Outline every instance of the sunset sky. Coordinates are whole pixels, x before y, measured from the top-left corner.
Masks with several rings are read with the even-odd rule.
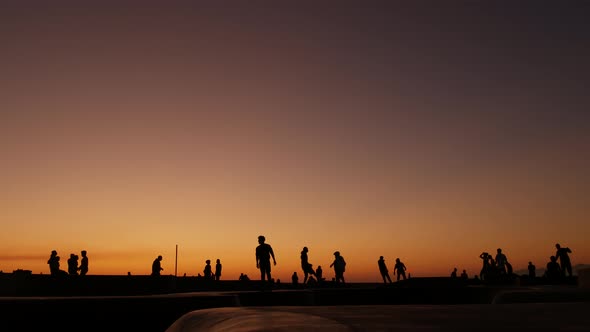
[[[573,265],[590,261],[590,3],[573,1],[543,6],[504,6],[490,2],[416,2],[410,6],[391,1],[324,2],[240,1],[99,2],[95,5],[37,1],[5,1],[0,8],[0,269],[7,273],[19,268],[47,274],[50,250],[58,250],[64,271],[69,254],[88,250],[91,274],[149,274],[153,258],[162,254],[164,274],[174,274],[175,245],[179,246],[178,275],[202,273],[206,259],[220,259],[224,267],[223,279],[236,279],[242,272],[259,279],[254,253],[258,235],[265,235],[277,254],[272,276],[288,281],[294,270],[301,274],[299,256],[303,245],[309,247],[309,262],[323,267],[326,278],[334,277],[329,266],[337,249],[347,261],[346,281],[381,281],[376,261],[382,254],[391,270],[398,256],[413,276],[448,276],[454,267],[473,275],[481,269],[480,252],[502,249],[517,271],[531,259],[539,268],[545,266],[557,243],[571,248]]]

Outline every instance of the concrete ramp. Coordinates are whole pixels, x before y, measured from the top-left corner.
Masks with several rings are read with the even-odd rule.
[[[183,316],[174,323],[166,332],[186,332],[199,331],[222,332],[281,331],[321,331],[347,332],[353,330],[344,325],[333,320],[307,313],[302,313],[283,311],[278,311],[271,308],[218,308],[214,309],[207,309],[194,311]]]
[[[263,331],[320,331],[324,332],[357,331],[394,331],[427,332],[488,331],[492,332],[505,331],[513,332],[530,331],[589,331],[590,321],[590,303],[526,303],[522,304],[433,305],[319,306],[234,307],[230,308],[204,309],[190,312],[177,319],[165,332],[223,332],[227,331],[238,332]]]

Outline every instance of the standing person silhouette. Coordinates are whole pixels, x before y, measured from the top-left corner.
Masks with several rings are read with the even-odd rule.
[[[80,275],[83,276],[87,274],[88,270],[88,262],[87,252],[86,250],[82,250],[81,253],[82,258],[81,261],[79,268],[80,272]]]
[[[78,275],[78,256],[71,252],[70,257],[67,261],[68,267],[68,274],[71,275]]]
[[[568,253],[572,253],[569,247],[562,248],[558,242],[555,246],[557,250],[556,253],[555,257],[560,261],[561,273],[565,276],[566,276],[566,272],[568,272],[570,277],[572,276],[572,267],[570,259]]]
[[[303,285],[304,284],[306,284],[308,279],[309,275],[315,275],[315,271],[313,269],[311,264],[309,264],[308,259],[308,248],[304,246],[300,256],[301,262],[301,266],[304,273]]]
[[[215,275],[215,280],[218,281],[220,280],[220,278],[222,270],[222,264],[220,263],[220,259],[218,259],[216,260]]]
[[[211,262],[208,258],[206,261],[206,263],[203,273],[204,271],[204,276],[205,280],[209,280],[213,279],[213,275],[212,271]]]
[[[335,282],[338,283],[340,282],[345,283],[345,280],[343,275],[345,271],[345,269],[346,263],[344,259],[341,255],[339,251],[335,251],[337,252],[334,252],[335,259],[331,265],[330,266],[330,267],[334,267],[335,275]]]
[[[268,282],[271,282],[271,271],[270,258],[272,257],[274,265],[276,266],[276,262],[274,253],[272,248],[269,244],[265,243],[265,237],[261,235],[257,237],[259,245],[256,248],[256,268],[260,269],[261,277],[261,281],[265,281],[265,275]]]
[[[534,264],[530,261],[529,260],[528,265],[529,278],[536,278],[536,268]]]
[[[480,279],[482,280],[486,280],[490,271],[490,266],[488,258],[489,258],[489,254],[486,252],[484,252],[479,256],[482,260],[482,264],[483,262],[482,268],[480,274]]]
[[[60,266],[59,260],[60,260],[56,250],[52,250],[50,257],[47,262],[49,266],[51,276],[52,275],[58,275]]]
[[[396,263],[394,267],[394,275],[395,275],[397,271],[397,281],[399,281],[401,276],[402,278],[403,276],[403,280],[406,280],[406,276],[405,274],[406,268],[405,264],[401,262],[399,258],[396,258]]]
[[[162,257],[160,254],[153,262],[152,267],[152,271],[151,275],[154,276],[160,276],[160,271],[164,270],[163,269],[161,266]]]
[[[383,279],[383,282],[387,284],[386,279],[390,282],[388,283],[392,283],[392,281],[389,274],[388,269],[385,263],[384,258],[383,256],[380,256],[380,258],[378,261],[378,265],[380,272],[381,275]]]
[[[503,274],[507,274],[507,268],[506,264],[508,263],[506,255],[502,253],[502,249],[498,247],[497,252],[495,259],[496,263],[496,269],[498,273]]]

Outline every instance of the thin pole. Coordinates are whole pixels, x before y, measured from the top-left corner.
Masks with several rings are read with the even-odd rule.
[[[177,266],[178,250],[178,245],[176,245],[176,249],[175,264],[175,278],[177,275]]]

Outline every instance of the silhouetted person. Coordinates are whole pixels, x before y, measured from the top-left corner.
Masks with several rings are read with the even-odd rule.
[[[210,260],[206,260],[206,264],[204,270],[203,269],[204,274],[204,278],[207,280],[211,280],[213,275],[212,271],[211,262]]]
[[[396,258],[396,263],[394,267],[394,275],[395,275],[397,271],[397,281],[399,281],[401,276],[402,278],[403,276],[403,280],[406,280],[406,276],[405,274],[406,268],[405,264],[401,262],[399,258]]]
[[[154,276],[160,276],[160,271],[164,270],[163,269],[161,266],[162,257],[160,254],[153,262],[152,267],[152,271],[151,275]]]
[[[60,274],[60,262],[59,264],[60,259],[58,255],[56,250],[52,250],[50,257],[47,262],[49,266],[50,272],[51,275],[56,276]]]
[[[315,272],[315,274],[319,283],[320,282],[323,280],[322,274],[323,276],[323,271],[321,267],[322,266],[318,266]]]
[[[572,267],[570,259],[568,253],[572,253],[569,247],[561,248],[560,244],[556,244],[556,249],[557,249],[555,257],[560,261],[562,275],[566,276],[566,272],[569,273],[570,278],[572,275]]]
[[[528,264],[528,272],[529,278],[536,278],[536,269],[535,265],[531,264],[533,263],[529,261]]]
[[[484,252],[479,256],[482,260],[482,268],[480,274],[480,279],[482,280],[486,279],[486,277],[490,269],[489,258],[489,254],[486,252]]]
[[[265,237],[261,235],[258,237],[258,241],[259,245],[256,248],[256,267],[260,269],[261,275],[261,281],[265,281],[265,276],[268,281],[271,282],[271,271],[270,258],[272,257],[274,265],[276,265],[275,255],[272,248],[269,244],[265,243]]]
[[[344,259],[341,255],[339,251],[335,251],[337,252],[334,252],[335,259],[331,265],[330,266],[330,267],[334,267],[335,275],[335,282],[338,283],[340,282],[345,283],[345,280],[343,275],[345,271],[345,269],[346,263]]]
[[[501,274],[505,274],[507,273],[506,266],[507,260],[506,256],[502,253],[502,249],[498,248],[495,260],[496,264],[496,270]]]
[[[511,276],[513,273],[513,268],[511,263],[507,261],[506,260],[505,266],[506,264],[506,273]]]
[[[78,261],[79,257],[76,255],[72,253],[71,252],[70,257],[67,261],[68,267],[68,273],[71,275],[78,275]]]
[[[81,253],[82,258],[81,261],[79,268],[80,274],[82,276],[86,275],[88,271],[88,265],[89,267],[88,261],[87,252],[86,250],[82,250]]]
[[[315,275],[315,271],[313,269],[311,264],[309,264],[308,259],[308,249],[307,247],[303,247],[300,257],[301,261],[301,265],[304,275],[303,284],[306,284],[308,279],[309,275]]]
[[[465,269],[464,269],[461,274],[461,278],[465,280],[469,279],[468,278],[468,274],[467,274]]]
[[[294,272],[292,276],[292,282],[293,286],[297,286],[298,285],[298,281],[299,279],[297,273],[298,272]]]
[[[385,281],[388,280],[390,284],[392,281],[390,277],[388,269],[385,263],[384,258],[383,256],[380,256],[378,263],[379,270],[382,277],[384,283],[388,283]]]
[[[218,281],[220,280],[222,269],[222,264],[220,263],[220,259],[218,259],[216,260],[215,275],[215,280]]]
[[[451,278],[457,278],[457,268],[454,268],[454,269],[451,274]]]
[[[547,264],[546,269],[545,275],[547,279],[551,282],[555,282],[559,281],[562,276],[562,272],[557,260],[556,256],[551,256],[550,258],[550,262]]]

